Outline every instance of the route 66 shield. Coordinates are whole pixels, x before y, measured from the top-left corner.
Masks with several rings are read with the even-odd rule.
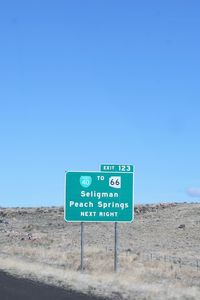
[[[111,187],[120,189],[121,187],[121,176],[111,176],[109,179],[109,186]]]
[[[92,182],[92,177],[90,176],[81,176],[80,179],[80,183],[82,187],[86,188],[90,186]]]

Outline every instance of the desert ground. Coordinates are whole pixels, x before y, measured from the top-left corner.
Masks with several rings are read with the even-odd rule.
[[[133,223],[118,223],[119,237],[119,269],[117,273],[113,273],[114,257],[114,223],[84,223],[84,272],[80,273],[80,223],[66,223],[63,219],[63,207],[37,208],[0,208],[0,269],[19,277],[31,279],[96,296],[101,296],[107,299],[135,299],[139,300],[152,299],[160,300],[165,299],[200,299],[200,204],[184,204],[170,203],[172,204],[143,205],[135,207],[135,218]]]

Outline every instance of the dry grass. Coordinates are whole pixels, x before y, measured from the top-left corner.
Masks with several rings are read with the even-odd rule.
[[[114,297],[126,299],[199,299],[200,295],[200,289],[197,287],[187,287],[180,280],[179,276],[184,276],[176,270],[167,269],[161,264],[153,265],[153,263],[148,263],[144,264],[140,262],[135,261],[134,266],[134,270],[114,274],[110,272],[94,271],[94,269],[84,274],[65,268],[60,268],[52,265],[34,261],[30,259],[15,257],[7,257],[0,257],[0,264],[1,268],[13,274],[31,278],[34,280],[40,280],[49,284],[51,284],[80,291],[86,293],[91,293],[95,295],[113,298]],[[189,276],[195,275],[190,272],[189,271]],[[99,265],[95,265],[96,270]]]

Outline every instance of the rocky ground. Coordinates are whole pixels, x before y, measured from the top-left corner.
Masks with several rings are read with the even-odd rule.
[[[66,223],[63,219],[63,208],[54,207],[48,208],[0,208],[0,269],[57,285],[82,291],[113,298],[136,299],[200,299],[200,253],[199,249],[200,239],[200,204],[174,204],[144,205],[135,207],[135,219],[133,223],[118,224],[119,234],[119,274],[113,274],[114,223],[84,223],[84,266],[85,270],[84,274],[80,274],[80,223]]]

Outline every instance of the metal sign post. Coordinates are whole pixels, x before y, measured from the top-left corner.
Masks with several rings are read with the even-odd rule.
[[[83,237],[84,233],[84,224],[85,223],[81,222],[81,256],[80,269],[82,273],[84,269],[83,261],[84,255],[84,235]]]
[[[114,271],[117,272],[118,268],[118,233],[117,222],[115,222],[115,235],[114,233],[115,238],[115,242],[114,245],[115,243],[114,256]]]

